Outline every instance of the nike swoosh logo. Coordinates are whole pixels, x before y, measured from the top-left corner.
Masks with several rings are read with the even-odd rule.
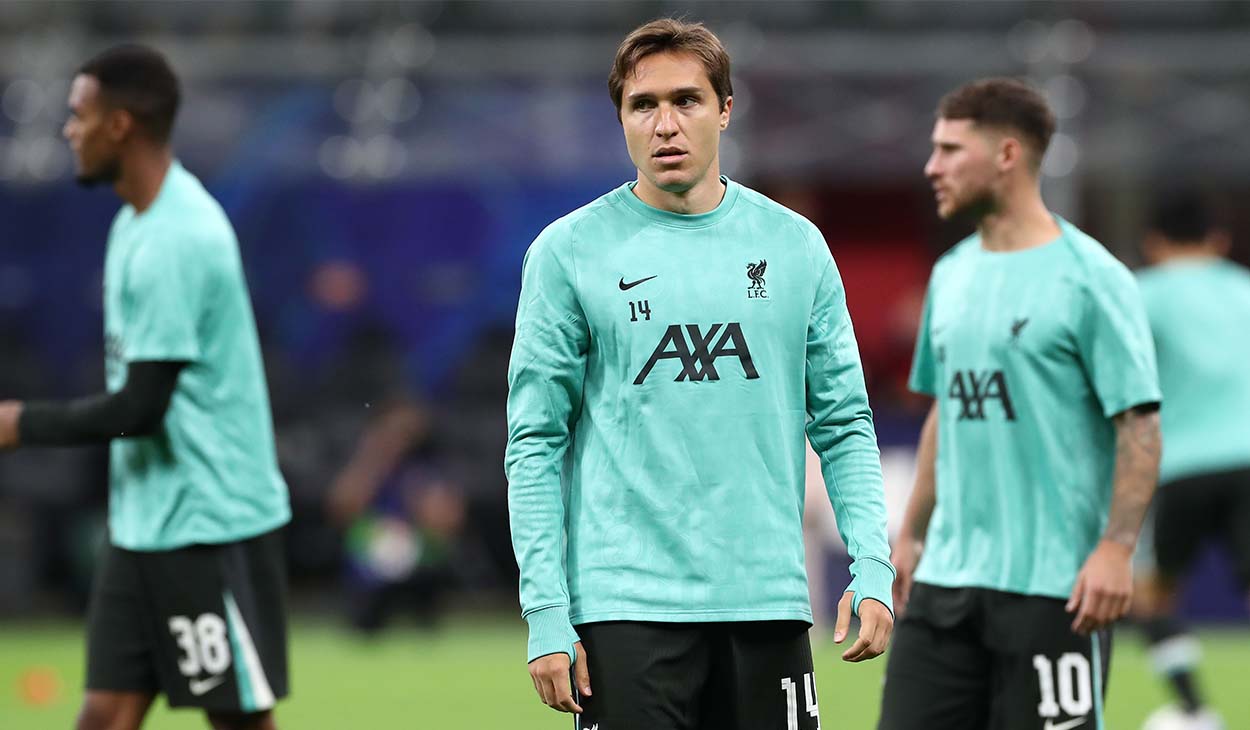
[[[226,679],[225,675],[217,675],[201,680],[190,680],[189,687],[193,696],[201,696],[205,694],[223,683]]]
[[[652,279],[657,278],[658,275],[653,275],[627,284],[622,277],[619,283],[619,287],[621,291],[626,291],[636,286]]]
[[[1058,724],[1054,724],[1053,721],[1048,720],[1044,726],[1044,730],[1068,730],[1077,727],[1086,723],[1087,718],[1078,718]]]

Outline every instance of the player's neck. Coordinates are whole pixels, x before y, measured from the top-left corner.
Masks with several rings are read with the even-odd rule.
[[[122,200],[134,207],[137,213],[143,213],[156,199],[173,160],[172,153],[168,147],[154,149],[135,151],[126,162],[123,168],[123,173],[114,186],[114,190]]]
[[[634,194],[649,206],[670,212],[686,215],[692,215],[710,212],[719,205],[726,192],[726,186],[720,179],[718,165],[714,164],[707,172],[705,177],[688,190],[677,192],[671,192],[660,189],[640,173],[633,189]]]
[[[981,219],[978,225],[982,246],[986,250],[996,252],[1013,252],[1041,246],[1057,238],[1061,233],[1061,229],[1035,189],[1004,197],[996,208]]]
[[[1157,265],[1170,264],[1198,263],[1219,260],[1223,258],[1223,250],[1219,246],[1207,243],[1199,243],[1190,245],[1172,246],[1154,253],[1152,263]]]

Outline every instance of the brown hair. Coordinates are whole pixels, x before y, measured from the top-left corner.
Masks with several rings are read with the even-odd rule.
[[[692,54],[702,63],[718,99],[720,109],[724,109],[726,101],[733,94],[730,76],[730,58],[719,38],[701,23],[692,23],[672,18],[662,18],[647,23],[635,29],[622,42],[618,49],[608,80],[608,89],[616,107],[619,120],[625,79],[645,56],[665,52],[684,52]]]
[[[1035,165],[1040,163],[1056,127],[1055,117],[1046,100],[1039,91],[1027,83],[1011,78],[989,78],[970,82],[945,95],[938,104],[937,117],[945,119],[967,119],[986,127],[1005,128],[1019,133],[1036,152]]]

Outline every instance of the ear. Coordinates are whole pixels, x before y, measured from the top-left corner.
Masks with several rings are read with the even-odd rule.
[[[119,143],[129,136],[135,127],[135,119],[131,113],[123,109],[110,109],[107,113],[106,127],[108,136],[112,142]]]
[[[725,99],[724,105],[720,112],[720,130],[725,131],[729,124],[733,103],[733,97],[731,95]]]
[[[1020,141],[1012,136],[1004,135],[1000,139],[996,156],[996,162],[1000,172],[1006,172],[1014,168],[1027,163],[1025,157],[1027,153]]]

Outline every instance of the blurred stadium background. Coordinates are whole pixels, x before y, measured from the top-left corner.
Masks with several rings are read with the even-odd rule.
[[[523,251],[545,224],[634,175],[604,83],[616,44],[637,23],[666,14],[704,20],[724,39],[734,60],[735,108],[721,156],[724,172],[807,215],[824,231],[842,270],[867,372],[894,510],[900,511],[911,481],[912,449],[924,408],[903,387],[929,265],[967,231],[938,224],[923,175],[933,108],[941,93],[975,76],[1024,75],[1043,87],[1061,119],[1043,179],[1048,203],[1132,263],[1152,197],[1162,186],[1195,186],[1218,204],[1244,263],[1250,246],[1250,109],[1250,3],[1208,0],[1181,2],[407,2],[2,2],[0,9],[0,397],[64,397],[96,391],[103,383],[100,294],[105,234],[118,202],[109,192],[77,189],[61,131],[69,80],[86,56],[118,42],[140,40],[167,52],[184,83],[185,102],[175,132],[176,153],[222,202],[238,230],[265,350],[281,459],[297,515],[287,534],[295,615],[292,698],[278,713],[285,727],[558,727],[565,723],[536,701],[526,675],[503,481],[505,375]],[[0,728],[67,727],[81,695],[81,612],[103,526],[107,484],[103,449],[25,451],[0,457]],[[1245,610],[1214,551],[1187,588],[1185,613],[1205,625],[1206,681],[1230,728],[1250,728],[1243,673],[1250,656]],[[849,668],[825,645],[818,652],[826,725],[851,728],[873,726],[883,663]],[[1112,728],[1134,728],[1164,697],[1132,635],[1119,642],[1108,704]],[[818,548],[832,559],[816,579],[834,596],[847,579],[835,538]],[[199,727],[199,717],[161,715],[151,727]]]

